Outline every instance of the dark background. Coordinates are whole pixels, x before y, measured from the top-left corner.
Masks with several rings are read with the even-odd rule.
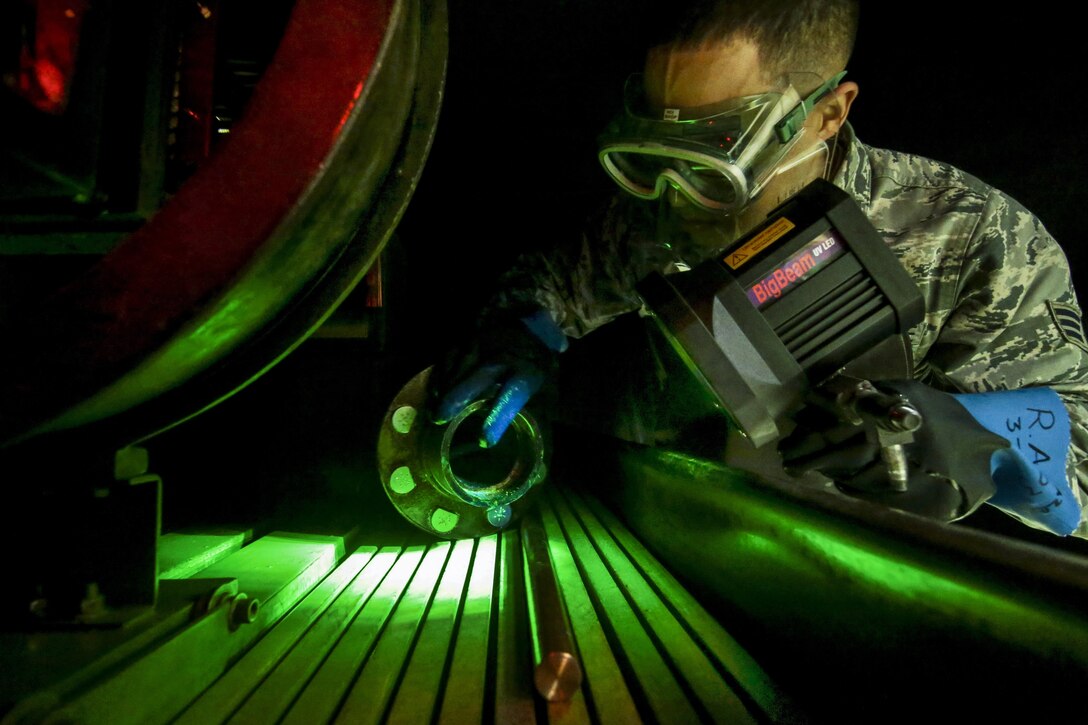
[[[580,2],[511,2],[452,0],[450,7],[450,60],[446,95],[436,140],[424,177],[401,228],[401,243],[412,263],[413,289],[441,298],[450,336],[473,316],[495,276],[522,250],[577,233],[579,222],[611,185],[596,161],[595,137],[619,107],[623,79],[641,68],[643,31],[653,20],[653,3],[644,0]],[[849,118],[863,142],[947,161],[1009,193],[1037,214],[1067,252],[1081,289],[1088,285],[1088,260],[1080,249],[1079,234],[1088,219],[1082,193],[1087,152],[1081,111],[1082,65],[1070,20],[1047,10],[1048,2],[1013,13],[999,11],[990,3],[923,2],[870,3],[863,8],[859,37],[847,76],[862,88]]]

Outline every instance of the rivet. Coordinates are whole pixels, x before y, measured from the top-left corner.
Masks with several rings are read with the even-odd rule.
[[[501,529],[507,526],[510,522],[512,518],[512,507],[506,504],[502,504],[491,507],[487,509],[487,519],[490,524],[497,529]]]

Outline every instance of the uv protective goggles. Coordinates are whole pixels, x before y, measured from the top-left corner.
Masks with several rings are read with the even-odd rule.
[[[846,72],[834,76],[802,99],[792,85],[762,94],[733,99],[719,104],[686,109],[649,107],[646,103],[641,74],[630,77],[625,89],[625,110],[599,138],[599,160],[608,174],[626,191],[644,199],[658,199],[671,185],[705,210],[729,213],[742,208],[760,192],[799,137],[804,122],[815,103],[840,83]]]

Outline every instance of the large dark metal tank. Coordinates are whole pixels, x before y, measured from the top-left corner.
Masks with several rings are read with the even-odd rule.
[[[47,131],[15,144],[4,214],[0,426],[4,538],[12,572],[0,612],[0,715],[4,722],[882,722],[941,717],[1080,717],[1079,689],[1088,677],[1088,546],[1034,533],[994,514],[947,526],[774,478],[758,479],[727,468],[689,442],[631,444],[629,432],[554,422],[552,472],[530,518],[543,529],[585,679],[570,701],[546,702],[533,688],[533,634],[520,527],[454,543],[426,535],[400,518],[378,481],[375,447],[380,421],[397,390],[468,328],[491,280],[523,246],[569,230],[607,181],[593,167],[592,132],[614,109],[598,91],[637,66],[639,4],[498,4],[413,0],[127,4],[24,3],[17,19],[25,29],[65,9],[114,41],[81,43],[82,58],[96,59],[98,97],[76,76],[68,102],[80,124],[118,129],[80,145],[68,139],[70,116],[23,115]],[[674,361],[660,359],[642,321],[632,318],[575,345],[564,374],[603,379],[598,390],[659,392],[699,403],[701,392]],[[635,396],[604,396],[578,405],[625,409]],[[244,104],[211,92],[226,87],[253,96]],[[115,109],[118,85],[143,90]],[[207,65],[209,45],[227,62],[217,71]],[[135,176],[112,169],[123,155]]]

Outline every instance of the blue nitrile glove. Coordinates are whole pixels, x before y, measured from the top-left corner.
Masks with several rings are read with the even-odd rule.
[[[946,394],[917,381],[879,381],[877,388],[904,396],[921,414],[924,422],[905,449],[911,474],[907,492],[889,491],[884,466],[879,459],[878,448],[859,426],[835,420],[833,404],[811,405],[798,415],[798,428],[779,445],[788,471],[818,470],[828,476],[851,494],[898,508],[950,520],[961,517],[985,501],[1064,536],[1074,531],[1080,514],[1065,474],[1065,458],[1069,443],[1069,422],[1064,406],[1052,389],[1040,388],[961,395]]]
[[[1066,463],[1070,440],[1070,424],[1067,410],[1056,392],[1049,388],[1027,388],[1025,389],[953,396],[982,426],[1008,440],[1010,447],[994,454],[991,463],[991,471],[996,487],[995,493],[988,503],[1036,524],[1058,535],[1069,535],[1078,527],[1081,512],[1066,472]]]
[[[496,444],[529,400],[556,371],[559,354],[568,347],[568,339],[547,311],[537,310],[521,316],[492,316],[482,321],[474,338],[456,348],[434,367],[429,384],[435,423],[442,424],[449,422],[476,400],[491,398],[494,402],[484,422],[481,434],[481,446],[490,447]]]

